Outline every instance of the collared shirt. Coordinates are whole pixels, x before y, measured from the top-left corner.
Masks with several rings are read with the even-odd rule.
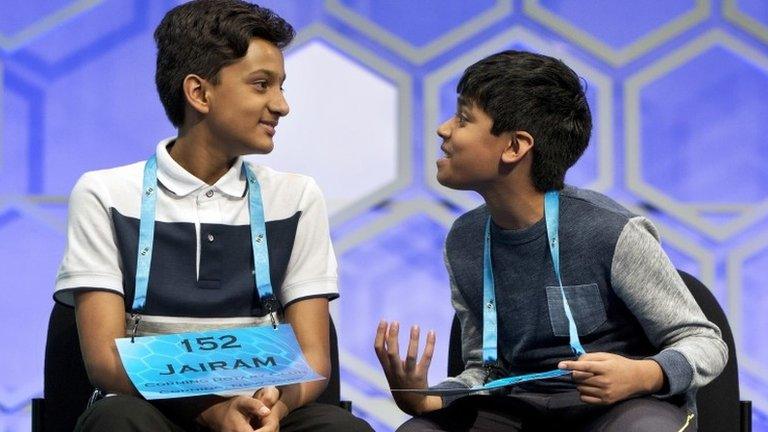
[[[154,249],[149,281],[147,301],[143,314],[141,333],[161,333],[260,323],[265,315],[254,287],[246,180],[241,173],[243,158],[238,158],[229,170],[212,186],[192,175],[172,159],[167,149],[173,139],[165,139],[157,145],[158,187]],[[86,173],[78,181],[70,197],[67,247],[57,276],[54,300],[73,305],[73,293],[78,290],[107,290],[123,296],[128,313],[133,300],[144,161],[125,166]],[[266,167],[251,165],[260,183],[267,230],[271,280],[276,296],[283,307],[302,298],[322,296],[333,299],[338,296],[336,262],[330,239],[326,209],[322,195],[314,180],[306,176],[278,172]]]

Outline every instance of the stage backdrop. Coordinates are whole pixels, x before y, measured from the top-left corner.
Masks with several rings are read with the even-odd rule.
[[[333,304],[339,332],[344,397],[354,401],[355,410],[381,431],[390,430],[406,418],[392,402],[372,349],[374,329],[380,317],[437,330],[438,347],[429,378],[433,384],[444,377],[448,334],[452,313],[441,251],[446,233],[456,215],[479,204],[477,196],[448,190],[436,184],[434,162],[439,152],[435,127],[454,112],[456,80],[464,68],[481,57],[507,48],[530,50],[562,58],[586,80],[595,126],[590,148],[569,176],[569,182],[601,191],[654,220],[662,234],[664,247],[678,267],[699,276],[713,291],[728,314],[737,340],[743,398],[754,400],[756,431],[768,431],[768,348],[764,334],[768,328],[768,44],[768,7],[764,0],[590,0],[427,0],[405,1],[343,0],[266,1],[295,26],[299,35],[286,52],[287,94],[292,112],[279,127],[274,154],[253,159],[280,169],[314,175],[328,200],[334,242],[339,259],[342,298]],[[165,0],[1,0],[0,5],[0,340],[0,431],[28,431],[30,398],[41,395],[45,333],[55,273],[64,249],[67,195],[81,173],[147,159],[160,139],[173,134],[156,95],[153,82],[155,54],[151,33],[165,12],[177,3]]]

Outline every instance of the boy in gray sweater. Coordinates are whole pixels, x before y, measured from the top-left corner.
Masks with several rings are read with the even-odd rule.
[[[473,388],[500,378],[552,370],[552,379],[536,380],[478,395],[432,395],[392,391],[398,406],[415,417],[399,428],[404,431],[443,430],[573,430],[638,431],[695,430],[695,392],[722,372],[728,353],[718,328],[705,317],[662,249],[655,227],[646,218],[633,214],[603,194],[564,185],[565,174],[587,148],[591,130],[591,114],[578,76],[558,59],[525,52],[505,51],[479,61],[466,70],[457,87],[457,113],[438,128],[444,157],[437,161],[439,183],[451,188],[477,191],[486,203],[458,218],[446,239],[445,257],[451,283],[453,305],[461,323],[464,372],[435,386],[441,389]],[[435,345],[435,332],[428,332],[423,356],[418,359],[419,329],[413,326],[405,360],[398,354],[398,323],[379,323],[374,347],[392,389],[427,388],[427,372]]]

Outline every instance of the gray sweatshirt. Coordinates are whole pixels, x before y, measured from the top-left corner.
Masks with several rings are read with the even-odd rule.
[[[568,186],[560,192],[560,225],[559,232],[561,271],[565,293],[574,316],[581,342],[587,352],[608,352],[632,358],[651,358],[659,363],[666,377],[666,385],[657,397],[684,395],[687,408],[695,413],[695,391],[719,375],[725,364],[728,353],[718,328],[705,317],[669,259],[660,247],[658,232],[648,219],[633,214],[609,198],[599,193]],[[508,372],[513,375],[555,369],[559,361],[573,358],[568,341],[568,324],[548,248],[545,221],[522,230],[503,230],[492,224],[492,262],[496,287],[499,359]],[[484,205],[463,215],[456,220],[446,240],[446,265],[451,279],[452,301],[462,326],[462,346],[465,369],[459,376],[448,379],[437,387],[471,387],[484,384],[487,371],[482,367],[483,233],[488,211]],[[576,390],[570,376],[557,379],[528,382],[517,387],[516,392],[556,393]]]

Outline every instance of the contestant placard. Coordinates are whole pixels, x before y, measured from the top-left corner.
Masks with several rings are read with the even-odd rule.
[[[291,326],[283,323],[276,328],[269,326],[239,328],[138,337],[132,343],[130,338],[115,339],[124,368],[135,387],[147,399],[158,399],[196,396],[216,393],[256,389],[266,386],[276,386],[324,379],[307,364]]]

